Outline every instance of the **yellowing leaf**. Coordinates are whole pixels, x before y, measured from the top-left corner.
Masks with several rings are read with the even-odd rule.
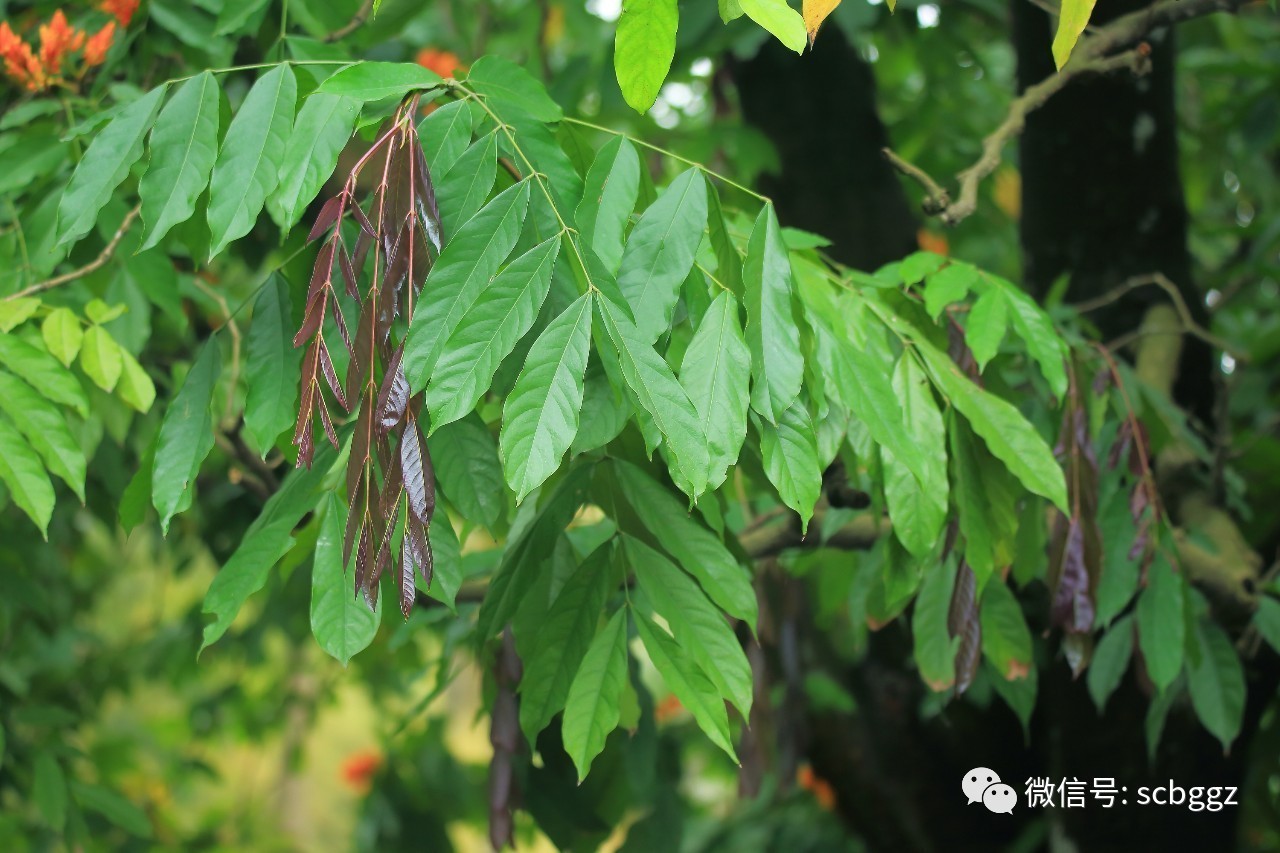
[[[811,48],[816,38],[817,32],[824,21],[836,8],[842,0],[803,0],[802,13]]]
[[[1059,70],[1066,64],[1074,47],[1087,25],[1095,4],[1095,0],[1062,0],[1058,26],[1052,45],[1052,52],[1056,66]]]

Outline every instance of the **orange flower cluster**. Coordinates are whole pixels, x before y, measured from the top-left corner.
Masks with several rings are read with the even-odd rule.
[[[0,22],[0,59],[3,63],[4,74],[17,84],[33,92],[38,92],[57,82],[62,75],[64,62],[69,55],[82,51],[82,72],[103,63],[114,39],[118,23],[121,28],[126,27],[137,9],[139,0],[102,0],[97,8],[115,18],[90,36],[86,31],[71,26],[62,10],[57,10],[48,23],[38,26],[40,47],[38,52],[11,29],[9,22]]]
[[[373,778],[381,766],[382,762],[381,756],[371,750],[350,754],[341,766],[341,777],[348,786],[360,794],[369,791]]]
[[[457,72],[463,72],[467,70],[457,55],[449,51],[427,47],[420,50],[416,56],[416,63],[426,68],[445,78],[453,77]]]

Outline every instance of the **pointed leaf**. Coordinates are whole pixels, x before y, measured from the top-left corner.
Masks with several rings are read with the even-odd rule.
[[[122,352],[118,344],[105,329],[97,325],[89,327],[84,336],[80,356],[80,363],[86,374],[104,391],[111,392],[115,388],[123,368]]]
[[[42,458],[49,471],[67,483],[83,503],[84,499],[86,460],[78,442],[73,436],[61,411],[26,383],[7,372],[0,371],[0,411],[4,412]]]
[[[513,261],[488,284],[466,316],[465,322],[456,329],[445,344],[427,389],[426,404],[431,413],[433,430],[462,417],[473,408],[490,386],[498,368],[532,326],[547,295],[560,244],[558,237],[553,237]]]
[[[433,175],[441,175],[447,172],[471,143],[474,121],[471,102],[464,100],[459,100],[440,106],[419,124],[418,131],[428,163]]]
[[[524,366],[504,407],[500,443],[502,460],[507,482],[521,500],[555,471],[577,432],[584,388],[583,384],[590,342],[593,298],[588,292],[577,299],[541,333],[530,350]]]
[[[678,485],[694,500],[705,491],[709,476],[709,457],[706,438],[702,433],[697,411],[665,361],[653,348],[650,342],[625,315],[623,311],[606,299],[600,299],[598,304],[601,321],[615,349],[625,381],[640,407],[651,416],[675,462],[672,472]]]
[[[256,446],[264,456],[274,445],[279,435],[293,425],[298,399],[297,379],[302,353],[291,345],[292,327],[288,286],[283,276],[276,273],[263,288],[255,303],[247,342],[245,425]]]
[[[256,221],[268,196],[275,190],[279,180],[282,162],[293,126],[296,95],[296,80],[290,66],[279,65],[259,78],[250,90],[228,129],[213,171],[208,209],[208,220],[211,232],[210,257],[218,255],[231,242],[249,233]]]
[[[749,399],[750,357],[740,324],[737,301],[730,292],[721,292],[708,308],[684,355],[679,378],[697,412],[702,431],[707,440],[710,459],[708,487],[716,490],[725,480],[728,468],[736,463],[745,437]]]
[[[603,750],[607,736],[619,725],[622,694],[627,682],[627,622],[625,609],[619,609],[592,641],[571,684],[565,704],[562,726],[564,746],[578,770],[580,783],[585,778],[595,757]]]
[[[1007,302],[999,289],[992,287],[985,292],[976,300],[969,313],[965,333],[965,340],[977,362],[980,371],[985,369],[986,364],[997,354],[1001,342],[1004,336],[1007,322]]]
[[[23,339],[13,335],[0,335],[0,365],[22,378],[49,400],[70,407],[83,417],[88,415],[89,408],[88,400],[78,379],[47,353]],[[63,347],[61,355],[69,355],[68,364],[76,355],[63,331],[54,330],[55,340]],[[80,322],[71,315],[71,320],[78,335]],[[67,309],[56,309],[50,314],[50,318]],[[75,339],[75,351],[79,350],[79,339]],[[59,320],[58,325],[66,321]]]
[[[1172,684],[1182,669],[1184,657],[1186,623],[1184,617],[1184,584],[1163,555],[1157,553],[1147,572],[1147,586],[1139,596],[1136,610],[1139,640],[1148,675],[1161,693]]]
[[[582,239],[591,248],[610,271],[617,272],[623,256],[625,230],[631,213],[634,208],[640,180],[640,160],[634,146],[625,136],[616,136],[600,148],[584,180],[583,197],[576,210],[575,217]]]
[[[153,484],[152,500],[161,520],[161,525],[166,534],[170,519],[178,512],[187,491],[193,484],[201,464],[213,446],[213,421],[210,409],[212,397],[221,366],[221,357],[216,336],[208,340],[164,416],[159,435],[152,476]]]
[[[1032,657],[1032,638],[1020,605],[1008,585],[995,578],[983,588],[980,613],[982,651],[1004,680],[1024,679],[1034,665]]]
[[[807,33],[803,18],[783,0],[737,0],[743,12],[763,28],[772,34],[787,47],[797,53],[802,53],[807,43]]]
[[[714,686],[671,636],[638,612],[635,620],[639,635],[654,666],[684,707],[689,710],[704,733],[736,762],[737,758],[733,748],[725,703]]]
[[[143,250],[156,246],[173,226],[187,221],[195,211],[197,200],[207,185],[217,156],[220,103],[220,92],[216,78],[211,72],[206,71],[183,83],[159,115],[150,138],[151,160],[139,186],[139,195],[142,200],[141,216],[146,228]]]
[[[345,96],[364,102],[403,97],[411,91],[431,89],[440,85],[444,81],[438,74],[416,63],[399,63],[364,61],[340,70],[322,82],[316,93]]]
[[[335,169],[339,156],[350,140],[360,108],[358,99],[326,94],[313,94],[305,100],[297,115],[279,166],[278,184],[268,200],[268,210],[277,224],[285,233],[300,220],[307,207],[316,197]]]
[[[689,273],[707,221],[706,182],[698,168],[692,168],[677,177],[659,199],[646,210],[630,234],[623,253],[618,276],[618,286],[630,305],[639,334],[648,343],[654,342],[670,327],[672,314],[680,293],[680,287]]]
[[[135,358],[128,351],[121,348],[122,372],[116,389],[121,399],[139,413],[145,413],[149,411],[156,397],[156,390],[150,377]]]
[[[901,406],[907,437],[915,452],[919,470],[924,476],[924,486],[887,446],[880,446],[886,501],[895,535],[911,554],[922,559],[934,550],[941,538],[948,511],[948,488],[945,426],[926,375],[909,351],[900,357],[892,378],[893,389]]]
[[[496,178],[497,156],[497,131],[488,134],[464,151],[447,171],[436,174],[435,185],[446,243],[456,232],[482,208],[492,189]]]
[[[821,493],[822,469],[818,461],[814,430],[809,413],[802,400],[797,399],[778,420],[776,425],[761,420],[757,422],[765,471],[784,502],[801,516],[802,534],[807,532],[807,525]]]
[[[1129,666],[1133,651],[1134,639],[1133,617],[1126,615],[1113,624],[1096,645],[1086,676],[1088,690],[1100,715],[1104,712],[1108,698],[1120,684]]]
[[[940,692],[955,686],[956,676],[955,661],[958,638],[952,638],[948,628],[948,618],[956,572],[951,562],[927,566],[923,576],[911,619],[914,644],[914,655],[921,677],[932,691]]]
[[[473,414],[440,429],[433,433],[430,443],[439,484],[453,507],[467,520],[482,525],[491,530],[496,527],[506,507],[507,497],[497,445],[489,429],[479,417]]]
[[[54,490],[40,459],[15,428],[5,418],[0,418],[0,480],[5,484],[14,503],[32,519],[46,539],[48,526],[55,500]]]
[[[1220,627],[1209,619],[1201,619],[1197,624],[1197,630],[1189,640],[1194,644],[1187,657],[1188,687],[1193,707],[1204,726],[1222,743],[1224,751],[1228,751],[1241,730],[1246,696],[1244,672],[1238,655],[1230,639]]]
[[[612,564],[613,545],[607,541],[585,559],[567,579],[544,617],[540,619],[529,652],[523,656],[524,672],[521,683],[520,724],[531,743],[536,741],[537,735],[564,706],[570,687],[589,647],[609,592],[617,583]]]
[[[313,634],[323,650],[346,666],[352,657],[369,646],[376,634],[381,618],[381,603],[374,611],[353,597],[343,561],[342,543],[346,509],[333,492],[323,501],[324,513],[316,546],[312,576],[310,619]]]
[[[802,11],[805,28],[809,38],[810,45],[812,45],[822,24],[841,2],[841,0],[803,0]]]
[[[773,206],[767,203],[757,219],[750,238],[743,274],[747,315],[746,336],[752,359],[752,408],[768,421],[774,424],[798,396],[803,379],[803,360],[797,343],[801,337],[792,310],[792,274],[788,254]]]
[[[1080,36],[1086,28],[1095,5],[1095,0],[1063,0],[1058,18],[1057,28],[1052,45],[1052,52],[1056,67],[1061,70],[1066,64]]]
[[[528,205],[529,181],[523,181],[508,188],[494,198],[453,236],[428,275],[407,336],[403,361],[405,373],[415,394],[425,388],[445,344],[496,274],[518,239]]]
[[[479,58],[470,68],[467,79],[469,86],[496,106],[495,111],[501,113],[500,106],[507,105],[514,107],[541,122],[559,122],[563,117],[563,111],[548,94],[544,85],[523,67],[501,56],[491,54]]]
[[[168,86],[162,84],[126,106],[96,135],[78,164],[60,201],[58,211],[57,244],[73,243],[89,232],[114,191],[127,176],[131,167],[142,156],[145,137],[156,116]]]
[[[732,702],[745,718],[749,718],[752,701],[752,677],[750,665],[740,643],[723,614],[715,607],[695,581],[661,554],[637,539],[624,535],[625,550],[629,567],[635,572],[637,584],[654,609],[666,622],[685,656],[692,658],[724,700]]]

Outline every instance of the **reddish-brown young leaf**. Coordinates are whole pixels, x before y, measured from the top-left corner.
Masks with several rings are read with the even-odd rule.
[[[357,491],[349,496],[348,511],[348,517],[345,529],[343,552],[344,572],[351,559],[352,550],[356,539],[363,527],[364,514],[362,508],[365,502],[365,495],[364,484],[362,480],[357,486]]]
[[[331,287],[333,266],[335,257],[335,241],[329,240],[324,243],[319,251],[313,268],[308,290],[308,301],[313,300],[321,291]]]
[[[405,547],[410,548],[415,562],[421,574],[425,587],[429,589],[433,578],[433,556],[427,528],[420,524],[417,520],[411,517],[406,520],[406,528]]]
[[[1059,516],[1055,519],[1054,541],[1056,550],[1057,568],[1050,615],[1052,623],[1070,633],[1086,633],[1091,631],[1095,614],[1089,571],[1087,567],[1084,525],[1079,518]]]
[[[410,387],[401,365],[404,347],[402,343],[395,351],[388,363],[377,399],[376,406],[380,431],[384,434],[396,427],[404,418],[409,401]]]
[[[356,551],[356,562],[355,585],[353,593],[365,588],[365,583],[369,573],[369,550],[370,546],[368,525],[363,525],[361,531],[359,541]]]
[[[326,345],[321,337],[318,341],[319,347],[319,361],[322,372],[330,389],[339,403],[345,410],[350,411],[351,409],[337,376]]]
[[[318,406],[321,421],[326,435],[335,449],[340,448],[338,437],[326,404],[322,398]]]
[[[303,361],[300,388],[300,405],[292,444],[298,447],[297,467],[305,466],[309,468],[312,462],[314,450],[313,427],[314,408],[317,389],[316,376],[318,347],[314,345],[308,348]]]
[[[416,420],[411,417],[406,422],[400,444],[400,455],[404,486],[408,499],[408,505],[411,513],[418,522],[425,526],[429,525],[435,509],[435,495],[433,470],[429,452],[421,438]]]
[[[959,566],[948,615],[948,628],[951,636],[961,638],[955,656],[956,695],[963,694],[974,678],[981,656],[981,628],[976,590],[976,576],[968,564],[962,560]]]
[[[344,244],[339,244],[338,255],[339,268],[343,277],[347,293],[350,297],[358,302],[360,298],[357,276],[349,254],[346,249]]]
[[[310,339],[318,332],[325,316],[327,301],[327,293],[320,291],[308,299],[304,312],[304,318],[300,328],[293,338],[293,345],[296,349]]]
[[[362,387],[370,374],[371,368],[370,362],[374,354],[374,322],[377,309],[376,300],[370,299],[363,304],[358,321],[357,333],[347,372],[347,397],[354,402],[363,396]]]
[[[312,242],[324,234],[337,223],[343,212],[344,203],[346,196],[345,192],[328,199],[322,207],[307,238],[307,242]]]

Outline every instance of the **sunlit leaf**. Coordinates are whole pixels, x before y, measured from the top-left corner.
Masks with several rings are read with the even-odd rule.
[[[629,106],[640,113],[645,113],[654,103],[670,68],[674,57],[679,16],[676,0],[623,0],[615,36],[614,69],[624,98]]]
[[[150,138],[151,162],[138,187],[142,203],[141,215],[146,228],[143,250],[156,246],[174,225],[187,221],[195,212],[197,200],[208,184],[218,151],[220,92],[216,78],[211,72],[205,71],[182,84],[158,116]]]

